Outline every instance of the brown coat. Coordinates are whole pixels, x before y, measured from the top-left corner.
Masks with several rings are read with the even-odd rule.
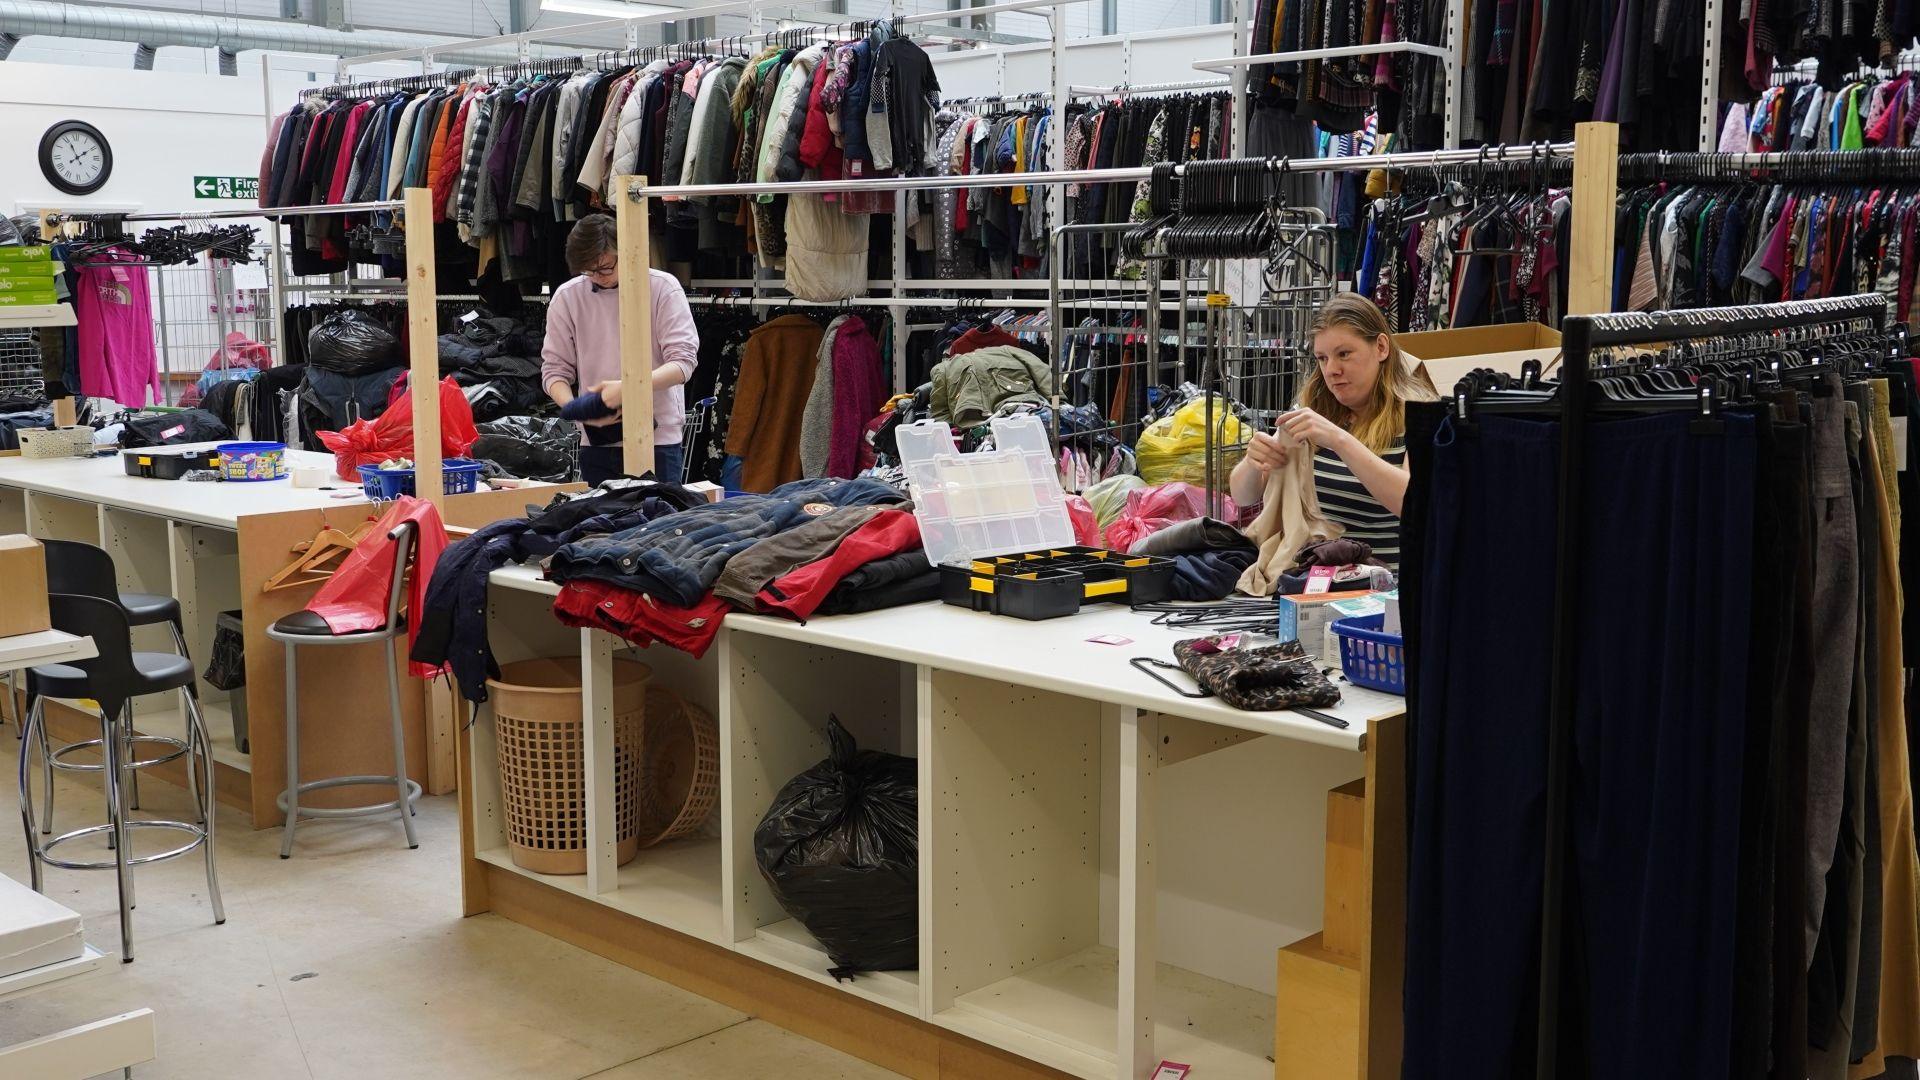
[[[740,483],[745,491],[762,492],[803,477],[799,441],[804,409],[812,386],[824,328],[805,315],[789,314],[770,321],[753,331],[745,348],[726,440],[726,452],[744,458]]]

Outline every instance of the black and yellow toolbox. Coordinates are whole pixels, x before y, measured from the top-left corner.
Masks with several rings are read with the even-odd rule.
[[[194,470],[220,469],[218,453],[212,447],[194,450],[172,449],[145,449],[124,451],[122,455],[125,473],[130,476],[171,480],[178,480]]]
[[[939,571],[944,603],[1029,621],[1075,614],[1088,602],[1139,604],[1163,601],[1171,595],[1177,564],[1166,557],[1136,556],[1077,544],[1047,432],[1036,415],[1024,414],[991,419],[992,449],[960,452],[950,426],[940,421],[925,421],[901,426],[895,434],[927,557]]]
[[[1043,620],[1077,613],[1085,603],[1102,602],[1140,604],[1157,602],[1170,598],[1176,562],[1164,557],[1132,555],[1090,547],[1070,546],[1031,552],[980,558],[966,563],[940,566],[943,601],[950,604],[1027,620]]]

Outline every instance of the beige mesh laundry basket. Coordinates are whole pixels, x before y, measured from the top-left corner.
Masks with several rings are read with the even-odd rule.
[[[646,720],[639,802],[640,834],[645,848],[695,833],[711,814],[718,800],[720,785],[720,759],[717,726],[712,715],[669,690],[650,686],[646,692]]]
[[[515,865],[541,874],[585,874],[587,837],[582,679],[578,657],[522,661],[503,666],[500,678],[487,681],[495,717],[508,846]],[[639,789],[648,667],[634,661],[614,660],[615,802],[617,861],[624,866],[639,851]]]

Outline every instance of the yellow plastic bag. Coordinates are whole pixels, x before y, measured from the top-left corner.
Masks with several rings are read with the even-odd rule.
[[[1136,444],[1136,455],[1139,474],[1150,485],[1179,481],[1198,484],[1205,483],[1206,397],[1197,397],[1172,413],[1149,425]],[[1233,415],[1225,399],[1215,396],[1213,400],[1213,421],[1217,447],[1235,447],[1221,452],[1218,467],[1222,478],[1243,456],[1243,447],[1254,431]]]

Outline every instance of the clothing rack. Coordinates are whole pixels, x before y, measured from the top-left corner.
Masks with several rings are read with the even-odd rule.
[[[1576,601],[1579,579],[1582,456],[1590,407],[1590,361],[1596,350],[1705,336],[1726,337],[1865,319],[1884,331],[1889,315],[1887,299],[1879,294],[1860,295],[1760,305],[1646,313],[1636,312],[1567,317],[1562,326],[1563,355],[1557,406],[1561,422],[1552,657],[1549,685],[1545,803],[1546,840],[1543,877],[1536,1075],[1544,1079],[1559,1075],[1561,988],[1564,954],[1567,833],[1571,825],[1568,803],[1574,714],[1579,690],[1574,681],[1575,659],[1580,650]],[[1502,405],[1491,401],[1478,408],[1497,413]]]
[[[1678,153],[1664,152],[1621,155],[1619,169],[1621,181],[1647,182],[1663,180],[1730,181],[1746,179],[1754,172],[1770,172],[1778,181],[1831,180],[1910,179],[1920,167],[1920,147],[1879,147],[1856,150],[1822,151],[1706,153]]]
[[[772,184],[650,185],[638,181],[628,186],[631,200],[767,194],[825,194],[870,191],[908,191],[1007,187],[1009,174],[976,174],[961,176],[923,176],[841,180],[822,180]],[[1290,172],[1332,172],[1410,169],[1455,165],[1468,166],[1499,159],[1482,149],[1469,149],[1365,155],[1341,158],[1295,158],[1232,159],[1242,161],[1263,161],[1266,171],[1283,175]],[[1021,185],[1088,184],[1148,180],[1155,174],[1153,165],[1105,169],[1055,170],[1017,174]],[[1571,157],[1577,149],[1576,142],[1539,144],[1539,150],[1546,158]],[[1183,176],[1190,166],[1172,166],[1173,176]]]
[[[626,190],[627,198],[615,200],[622,278],[640,286],[620,289],[623,379],[643,380],[649,377],[646,359],[651,333],[651,289],[645,269],[650,260],[649,205],[655,199],[766,194],[834,194],[891,191],[903,202],[908,191],[1005,187],[1009,178],[1001,173],[960,176],[925,176],[807,181],[781,184],[650,185],[639,177],[616,178],[615,190]],[[1244,159],[1248,170],[1283,176],[1289,172],[1339,172],[1381,169],[1471,168],[1480,162],[1500,162],[1499,153],[1476,149],[1293,160],[1288,158]],[[1589,311],[1603,305],[1612,252],[1612,197],[1586,201],[1592,206],[1585,218],[1575,217],[1576,251],[1594,265],[1579,265],[1570,276],[1570,310]],[[1539,160],[1575,156],[1576,181],[1612,192],[1618,135],[1612,125],[1583,125],[1575,142],[1537,145],[1529,150]],[[1044,171],[1019,174],[1022,186],[1049,188],[1050,197],[1064,192],[1064,185],[1136,181],[1152,177],[1155,166]],[[651,400],[644,398],[633,403],[642,412],[623,428],[626,460],[651,460]],[[915,285],[896,276],[892,298],[855,298],[845,301],[891,304]],[[895,229],[895,267],[901,266],[905,232]],[[1188,166],[1162,166],[1177,179]],[[895,328],[905,328],[904,304]]]
[[[1232,83],[1225,79],[1196,79],[1191,80],[1136,84],[1122,83],[1106,86],[1074,85],[1069,88],[1070,96],[1099,98],[1111,96],[1126,97],[1186,91],[1229,91]]]

